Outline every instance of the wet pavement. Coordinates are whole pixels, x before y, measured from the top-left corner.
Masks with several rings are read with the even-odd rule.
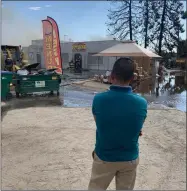
[[[83,77],[79,76],[72,76],[64,81],[65,86],[60,86],[60,95],[59,97],[55,95],[52,96],[45,92],[35,94],[26,96],[19,99],[14,98],[7,102],[11,105],[11,109],[19,108],[36,107],[50,107],[54,106],[73,107],[90,107],[95,94],[99,92],[96,91],[70,85],[67,83],[74,81],[87,78],[87,76]],[[168,76],[159,81],[158,79],[150,79],[146,80],[139,85],[136,92],[146,98],[150,106],[160,108],[162,108],[162,105],[168,107],[177,109],[186,112],[186,85],[183,84],[183,80],[181,81],[182,78],[179,76],[170,76],[170,80]]]
[[[168,77],[169,76],[166,77],[160,81],[158,80],[160,79],[151,79],[146,81],[142,83],[137,92],[144,97],[145,97],[149,104],[151,103],[154,104],[162,104],[166,106],[171,108],[175,108],[179,110],[187,112],[186,111],[186,93],[187,85],[185,85],[184,80],[184,76],[172,76]]]
[[[146,80],[139,85],[136,92],[137,93],[141,95],[148,101],[149,105],[159,106],[163,105],[167,107],[174,108],[186,112],[186,86],[184,83],[184,76],[166,76],[165,78],[161,79],[150,79]],[[69,86],[65,86],[67,87],[62,87],[61,92],[61,101],[63,98],[63,105],[66,107],[87,107],[91,106],[94,95],[98,92],[96,92],[92,90],[88,90],[77,87]]]
[[[92,90],[84,89],[79,87],[73,86],[63,86],[65,87],[61,87],[60,94],[61,104],[63,101],[63,106],[66,107],[89,107],[93,104],[92,103],[94,96],[97,92],[96,92]]]

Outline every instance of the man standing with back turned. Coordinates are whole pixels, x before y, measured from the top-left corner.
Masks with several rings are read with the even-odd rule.
[[[114,177],[115,177],[117,190],[133,190],[135,184],[136,174],[136,170],[139,163],[139,154],[138,141],[147,113],[147,101],[143,98],[133,93],[129,84],[133,77],[135,69],[135,63],[129,58],[120,58],[115,63],[111,75],[112,86],[111,86],[109,91],[98,94],[94,97],[92,109],[96,124],[96,142],[95,149],[93,153],[93,162],[91,178],[88,188],[90,190],[106,190]]]

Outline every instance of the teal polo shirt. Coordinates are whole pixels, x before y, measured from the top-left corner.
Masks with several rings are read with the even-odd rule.
[[[147,114],[147,101],[139,95],[133,93],[130,86],[123,87],[117,86],[112,85],[109,91],[97,94],[94,98],[92,108],[93,115],[96,117],[96,138],[95,151],[97,155],[101,160],[110,162],[127,161],[136,160],[139,156],[139,148],[138,144],[139,134],[143,126],[143,124]]]

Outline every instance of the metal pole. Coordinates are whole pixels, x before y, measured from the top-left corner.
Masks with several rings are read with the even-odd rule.
[[[187,17],[186,19],[186,41],[187,39]],[[186,1],[186,12],[187,10],[187,0]]]
[[[99,70],[99,56],[98,58],[98,72]]]

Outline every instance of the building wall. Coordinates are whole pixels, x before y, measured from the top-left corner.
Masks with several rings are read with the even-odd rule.
[[[84,52],[72,52],[72,56],[74,56],[75,53],[79,53],[82,55],[83,61],[83,68],[91,70],[108,70],[112,67],[110,66],[114,63],[110,63],[114,60],[113,58],[109,59],[109,57],[97,57],[93,56],[93,55],[98,53],[119,43],[119,41],[113,40],[109,40],[105,41],[95,41],[85,42],[86,46],[86,51]]]
[[[72,47],[75,42],[65,42],[61,43],[61,48],[63,64],[63,68],[65,69],[69,67],[69,63],[74,57],[75,53],[80,53],[82,57],[82,67],[85,69],[97,71],[101,71],[112,70],[113,65],[115,61],[118,58],[114,57],[97,57],[93,56],[93,55],[98,53],[119,43],[121,42],[114,40],[108,40],[104,41],[94,41],[82,42],[86,44],[86,50],[83,52],[74,52],[72,51]],[[33,56],[29,56],[29,60],[31,64],[37,62],[37,54],[41,54],[41,67],[45,69],[43,50],[43,40],[32,40],[32,45],[28,47],[28,54]],[[143,68],[143,70],[144,70],[150,74],[152,74],[156,72],[156,65],[155,61],[154,61],[149,58],[138,57],[133,59],[137,61],[137,62],[139,66]]]
[[[116,58],[110,57],[99,57],[91,56],[98,53],[106,49],[119,43],[119,41],[113,40],[108,40],[106,41],[94,41],[84,42],[86,45],[86,51],[82,52],[72,52],[72,45],[77,42],[65,42],[61,43],[61,48],[63,64],[63,68],[65,68],[69,67],[69,63],[74,57],[75,53],[80,53],[82,57],[82,66],[84,69],[95,70],[111,70],[114,62]],[[41,67],[44,68],[45,66],[44,62],[43,47],[43,40],[32,40],[32,45],[28,47],[28,51],[29,63],[33,63],[37,62],[37,54],[41,54]]]
[[[31,45],[39,46],[43,46],[43,40],[41,39],[39,40],[33,40],[31,41]]]
[[[63,42],[65,43],[61,43],[61,50],[62,56],[61,54],[63,63],[63,68],[65,69],[69,67],[69,62],[71,61],[72,57],[72,44],[74,43],[70,42]]]
[[[42,61],[41,62],[41,63],[40,67],[43,68],[44,68],[43,53],[43,47],[40,45],[32,45],[28,47],[28,54],[29,62],[30,64],[38,62]],[[39,56],[40,58],[38,61]]]

